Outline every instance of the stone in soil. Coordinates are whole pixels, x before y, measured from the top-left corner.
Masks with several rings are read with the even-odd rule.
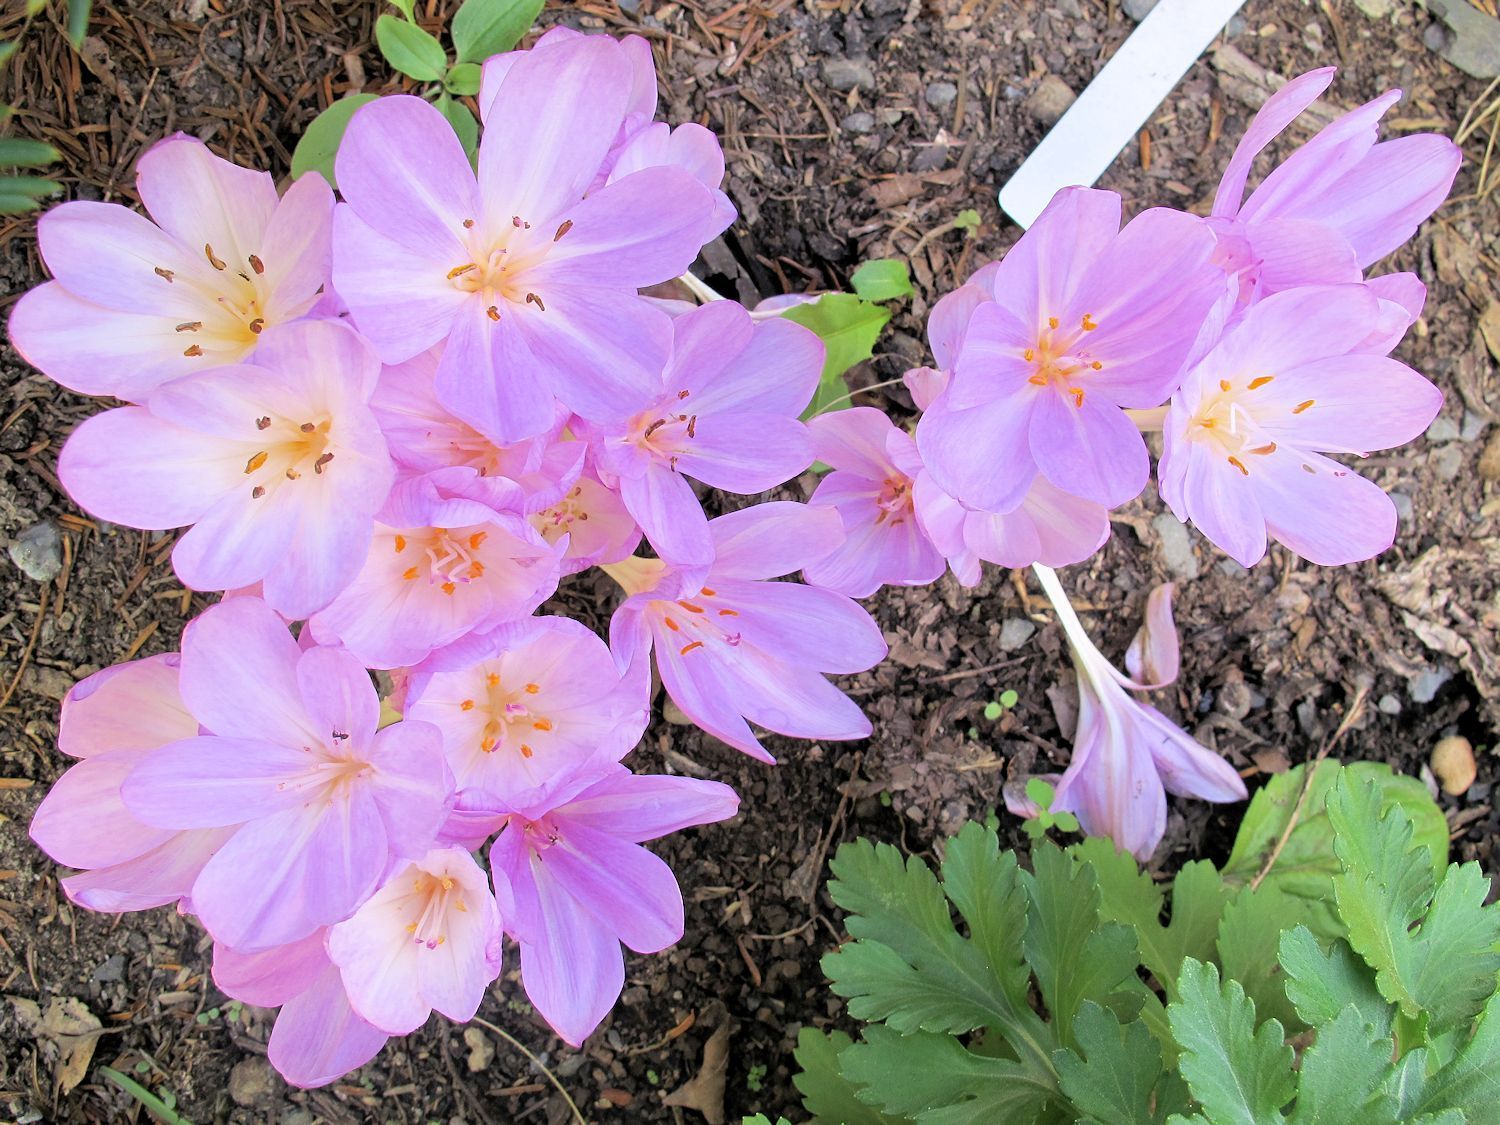
[[[846,92],[856,88],[869,90],[875,86],[873,70],[866,60],[830,58],[824,60],[821,66],[821,72],[824,82],[835,90]]]
[[[1161,513],[1152,519],[1152,526],[1156,534],[1162,561],[1174,578],[1193,579],[1199,575],[1199,566],[1187,527],[1169,513]]]
[[[1002,623],[999,641],[1000,647],[1003,651],[1010,652],[1020,648],[1036,631],[1036,625],[1023,618],[1010,618]]]
[[[958,92],[957,86],[953,83],[944,81],[938,81],[929,84],[926,88],[924,97],[928,105],[935,109],[945,108],[950,105],[956,100]]]
[[[18,535],[8,550],[11,559],[28,577],[37,582],[47,582],[57,577],[63,566],[61,539],[55,524],[48,520],[27,528]]]
[[[1024,109],[1034,118],[1045,125],[1050,126],[1056,123],[1076,99],[1076,94],[1063,79],[1054,74],[1048,74],[1024,102]]]
[[[846,131],[858,134],[867,134],[873,130],[877,121],[871,113],[860,111],[848,115],[841,120],[840,127]]]

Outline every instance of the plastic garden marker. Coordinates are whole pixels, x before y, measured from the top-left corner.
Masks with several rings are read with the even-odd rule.
[[[1073,185],[1092,186],[1240,7],[1244,0],[1162,0],[1157,4],[1000,191],[999,204],[1021,227],[1030,227],[1059,188]]]

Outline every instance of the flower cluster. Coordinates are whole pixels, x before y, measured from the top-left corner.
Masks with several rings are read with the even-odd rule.
[[[328,1083],[438,1012],[466,1021],[501,971],[501,935],[516,940],[526,995],[561,1037],[577,1045],[602,1021],[623,988],[623,948],[654,953],[682,937],[685,910],[675,877],[643,843],[737,814],[737,796],[718,782],[634,773],[625,763],[650,718],[652,669],[684,715],[723,742],[770,763],[754,727],[801,739],[860,739],[871,726],[828,677],[868,670],[887,653],[879,627],[854,599],[953,573],[973,585],[983,564],[1053,567],[1085,560],[1109,537],[1109,510],[1138,495],[1151,472],[1141,427],[1165,427],[1160,489],[1173,508],[1248,566],[1272,537],[1317,563],[1364,559],[1391,543],[1395,512],[1381,491],[1326,456],[1408,441],[1431,420],[1440,399],[1428,381],[1386,355],[1420,310],[1422,287],[1409,274],[1365,279],[1360,271],[1407,237],[1446,192],[1457,158],[1434,137],[1374,143],[1387,96],[1330,126],[1240,203],[1251,158],[1331,81],[1331,71],[1302,77],[1269,101],[1233,160],[1211,218],[1151,209],[1124,226],[1114,193],[1067,189],[1011,252],[936,304],[929,328],[935,363],[906,377],[922,414],[913,434],[863,407],[802,420],[823,371],[824,346],[808,328],[725,300],[690,308],[640,291],[678,276],[733,219],[718,141],[704,128],[657,123],[655,75],[646,43],[559,31],[484,64],[477,168],[437,110],[418,97],[382,97],[355,113],[336,158],[339,195],[310,175],[279,196],[270,176],[234,166],[180,135],[142,157],[137,187],[151,219],[116,204],[64,203],[39,222],[40,251],[54,278],[18,302],[9,330],[23,356],[67,388],[124,402],[82,423],[61,453],[58,476],[80,507],[104,520],[150,531],[184,529],[171,558],[187,587],[226,595],[186,628],[179,651],[106,669],[76,686],[63,704],[59,748],[77,759],[38,809],[32,836],[73,874],[62,883],[78,904],[113,912],[176,903],[213,936],[215,981],[232,997],[280,1009],[268,1054],[292,1083]],[[1058,806],[1144,856],[1161,836],[1166,788],[1218,801],[1244,795],[1234,772],[1152,710],[1135,704],[1067,612],[1085,696],[1078,751],[1058,786]],[[564,577],[597,566],[624,590],[605,641],[577,622],[537,613]],[[710,520],[695,485],[753,497],[787,483],[818,461],[830,467],[807,504],[764,501]]]

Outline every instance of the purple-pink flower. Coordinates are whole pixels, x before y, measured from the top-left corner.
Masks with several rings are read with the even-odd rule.
[[[869,597],[884,585],[927,585],[942,575],[945,560],[918,521],[913,498],[915,479],[924,471],[914,440],[882,411],[860,407],[823,414],[810,420],[815,456],[833,469],[821,480],[809,502],[810,508],[829,507],[839,512],[846,532],[845,541],[832,552],[803,569],[803,578],[810,584],[857,598]]]
[[[554,398],[594,421],[621,417],[655,387],[669,351],[671,326],[636,290],[680,275],[715,231],[715,196],[689,172],[677,167],[648,167],[591,191],[630,107],[632,68],[612,41],[587,36],[523,54],[505,73],[486,119],[476,176],[456,136],[436,109],[417,97],[385,97],[357,111],[339,149],[336,174],[345,203],[335,211],[334,287],[386,363],[399,363],[446,339],[436,374],[437,395],[447,408],[493,440],[506,443],[541,434],[554,422]]]
[[[625,669],[654,649],[657,667],[667,693],[690,719],[715,737],[763,761],[774,762],[746,721],[791,737],[838,740],[865,738],[872,728],[858,707],[823,675],[864,672],[884,658],[888,649],[877,625],[865,610],[844,595],[800,584],[768,581],[807,567],[843,543],[843,526],[836,510],[775,501],[720,517],[709,523],[716,556],[709,567],[676,567],[658,560],[635,558],[604,568],[629,594],[611,619],[610,642],[618,666]]]
[[[816,391],[825,351],[815,333],[781,318],[756,324],[739,304],[719,300],[682,315],[673,321],[673,354],[650,391],[639,396],[621,422],[590,427],[591,448],[603,483],[618,488],[625,506],[661,558],[680,565],[706,564],[714,557],[707,520],[687,477],[733,493],[752,494],[770,490],[808,467],[813,459],[811,438],[799,417]]]
[[[54,207],[38,223],[38,249],[55,279],[30,291],[19,301],[7,324],[11,342],[28,362],[75,391],[141,402],[158,386],[180,376],[246,360],[257,349],[263,331],[309,313],[329,279],[333,194],[321,176],[303,177],[280,200],[270,174],[239,167],[212,154],[202,142],[179,133],[153,146],[140,158],[135,186],[154,222],[119,204],[77,201]]]
[[[1113,192],[1069,187],[1061,192],[1002,261],[985,267],[935,308],[929,330],[936,354],[944,341],[954,359],[937,356],[938,367],[952,371],[948,387],[923,416],[916,435],[925,465],[944,492],[975,508],[1001,513],[1018,506],[1038,472],[1059,489],[1108,507],[1132,499],[1145,485],[1150,467],[1143,439],[1122,408],[1158,406],[1170,396],[1206,313],[1222,292],[1221,275],[1209,263],[1215,238],[1195,217],[1164,209],[1148,210],[1120,229],[1120,197]]]
[[[562,569],[564,575],[574,574],[593,566],[619,562],[632,554],[641,542],[642,534],[617,491],[604,485],[593,469],[585,469],[559,501],[529,517],[531,524],[548,543],[557,544],[567,537]]]
[[[403,1035],[419,1028],[433,1010],[461,1023],[474,1017],[490,983],[498,977],[501,965],[501,918],[484,872],[465,849],[450,847],[436,849],[396,870],[379,890],[348,919],[329,928],[326,945],[329,958],[337,965],[352,1008],[360,1017],[386,1033]]]
[[[369,552],[360,571],[330,605],[313,615],[309,623],[319,643],[341,644],[368,667],[389,668],[418,663],[440,647],[531,614],[556,589],[564,545],[548,544],[522,516],[498,506],[519,496],[515,484],[505,478],[482,478],[471,469],[455,466],[399,482],[379,515]]]
[[[261,582],[267,603],[291,618],[300,618],[328,604],[359,570],[370,544],[375,514],[385,500],[394,475],[385,443],[367,404],[380,368],[372,350],[355,332],[336,322],[306,320],[266,331],[250,364],[224,367],[166,382],[147,395],[144,405],[119,408],[88,418],[70,437],[59,458],[58,476],[74,500],[90,514],[127,526],[155,530],[190,527],[172,552],[174,567],[185,585],[198,590],[233,590]]]
[[[1334,566],[1371,558],[1393,544],[1397,522],[1396,507],[1380,487],[1324,454],[1361,454],[1402,444],[1423,433],[1442,405],[1442,394],[1432,383],[1400,362],[1364,350],[1372,335],[1379,335],[1383,303],[1369,287],[1358,285],[1295,288],[1259,301],[1189,372],[1173,401],[1165,423],[1165,450],[1160,467],[1160,493],[1180,519],[1192,521],[1215,544],[1246,567],[1263,558],[1269,536],[1311,562]]]
[[[213,732],[175,741],[146,754],[124,781],[120,792],[130,813],[145,824],[166,829],[236,828],[192,883],[192,906],[214,939],[246,953],[286,944],[348,916],[377,889],[392,860],[420,856],[432,845],[448,811],[452,786],[436,727],[404,721],[377,730],[379,702],[366,669],[343,650],[324,647],[301,648],[276,613],[259,599],[238,596],[204,611],[184,632],[181,672],[182,701],[202,726]]]
[[[146,909],[187,899],[199,872],[230,833],[219,828],[179,831],[146,825],[126,808],[119,792],[131,770],[158,747],[199,734],[199,723],[183,702],[179,688],[179,654],[168,653],[107,668],[74,685],[62,703],[57,747],[77,760],[53,786],[33,816],[30,837],[54,860],[81,871],[60,881],[70,899],[90,909],[113,912]]]
[[[1209,220],[1219,241],[1214,259],[1237,280],[1242,300],[1249,301],[1297,286],[1359,282],[1362,270],[1403,244],[1447,196],[1461,161],[1461,151],[1448,138],[1428,132],[1377,143],[1380,119],[1401,96],[1399,89],[1390,91],[1333,121],[1276,167],[1246,199],[1243,194],[1256,157],[1329,87],[1336,70],[1331,67],[1306,73],[1290,81],[1266,101],[1246,131],[1222,177]]]
[[[621,765],[597,775],[583,775],[581,783],[558,793],[553,802],[509,815],[489,854],[494,883],[506,929],[519,943],[523,987],[535,1008],[563,1039],[577,1047],[595,1029],[617,1000],[625,978],[621,943],[639,953],[657,952],[681,939],[685,911],[680,890],[668,865],[640,844],[692,826],[723,820],[736,815],[739,801],[733,790],[720,783],[680,777],[636,775]]]
[[[406,716],[432,724],[442,732],[444,752],[460,791],[478,791],[485,800],[506,808],[525,808],[545,799],[551,785],[575,773],[582,763],[619,761],[639,740],[649,720],[649,667],[643,658],[634,669],[617,670],[607,645],[587,627],[570,619],[540,615],[457,644],[417,669],[407,690]]]

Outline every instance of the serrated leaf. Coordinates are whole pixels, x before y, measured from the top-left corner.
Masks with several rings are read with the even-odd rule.
[[[441,81],[448,63],[447,54],[438,40],[415,23],[389,14],[383,14],[376,21],[376,42],[382,54],[394,69],[419,81]]]
[[[1178,1066],[1192,1093],[1213,1125],[1263,1125],[1281,1119],[1281,1109],[1295,1094],[1292,1048],[1285,1046],[1282,1025],[1271,1019],[1256,1027],[1255,1008],[1238,982],[1229,979],[1221,985],[1217,967],[1189,958],[1184,961],[1178,983],[1179,999],[1167,1007],[1172,1029],[1182,1050]]]
[[[1183,958],[1191,956],[1204,961],[1214,958],[1220,917],[1231,895],[1211,862],[1197,860],[1184,866],[1174,880],[1171,921],[1164,926],[1161,921],[1163,893],[1129,853],[1117,852],[1110,840],[1096,836],[1070,848],[1070,852],[1095,868],[1101,900],[1100,917],[1135,928],[1142,961],[1172,997]]]
[[[1377,786],[1345,777],[1329,793],[1327,808],[1335,833],[1335,849],[1346,869],[1333,880],[1339,912],[1348,928],[1349,943],[1376,971],[1376,987],[1411,1020],[1426,1015],[1428,1036],[1438,1036],[1471,1020],[1494,992],[1500,967],[1500,907],[1484,905],[1490,884],[1476,864],[1451,865],[1435,892],[1426,848],[1413,846],[1411,823],[1400,806],[1382,807]]]
[[[836,1030],[826,1034],[814,1028],[802,1027],[793,1055],[801,1071],[793,1077],[793,1084],[802,1096],[802,1105],[813,1117],[814,1125],[900,1125],[908,1119],[890,1116],[859,1099],[857,1086],[841,1073],[839,1055],[854,1042],[847,1034]]]
[[[1133,978],[1139,962],[1135,934],[1124,925],[1100,922],[1099,897],[1094,869],[1088,864],[1076,864],[1054,844],[1043,842],[1032,851],[1033,872],[1021,874],[1030,901],[1024,943],[1025,956],[1035,976],[1060,1042],[1072,1046],[1071,1034],[1080,1003],[1087,999],[1101,1005]]]
[[[454,129],[466,153],[472,162],[478,147],[478,123],[467,106],[443,92],[435,101],[434,105]]]
[[[1414,1109],[1418,1114],[1437,1114],[1447,1111],[1461,1111],[1470,1122],[1493,1121],[1500,1103],[1500,992],[1490,997],[1470,1039],[1461,1048],[1455,1058],[1429,1078]]]
[[[60,153],[51,145],[31,139],[10,137],[12,138],[0,138],[0,166],[11,167],[42,167],[60,160]]]
[[[1300,925],[1280,935],[1278,959],[1286,975],[1285,992],[1303,1022],[1312,1027],[1334,1020],[1345,1007],[1353,1005],[1379,1036],[1389,1035],[1393,1021],[1393,1010],[1376,989],[1373,971],[1358,959],[1344,940],[1336,939],[1326,953],[1308,927]]]
[[[336,187],[335,168],[337,152],[352,116],[361,107],[376,99],[378,95],[366,93],[350,94],[334,102],[311,122],[294,150],[291,163],[291,173],[295,179],[310,172],[321,174],[331,186]]]
[[[878,1025],[864,1029],[864,1039],[840,1054],[844,1075],[864,1088],[861,1095],[888,1112],[909,1116],[922,1125],[1029,1125],[1052,1097],[1053,1090],[1019,1062],[976,1054],[950,1036],[920,1033],[904,1036]]]
[[[1264,884],[1256,892],[1244,887],[1226,907],[1220,920],[1216,945],[1223,977],[1241,982],[1261,1018],[1274,1018],[1294,1034],[1305,1026],[1285,990],[1286,976],[1278,958],[1281,934],[1302,922],[1307,911],[1302,901],[1284,893],[1276,885]]]
[[[450,28],[459,62],[482,62],[490,56],[511,50],[532,26],[543,6],[543,0],[465,0],[454,17]]]
[[[850,283],[856,295],[865,300],[878,302],[892,300],[911,295],[913,289],[906,263],[898,259],[877,259],[862,263],[850,277]]]
[[[812,330],[823,342],[826,350],[824,366],[817,391],[804,417],[811,417],[836,400],[847,396],[848,388],[842,376],[853,366],[870,358],[879,335],[891,316],[889,310],[849,293],[825,293],[816,302],[794,306],[781,315]]]
[[[1315,1043],[1302,1054],[1297,1101],[1290,1120],[1295,1125],[1400,1125],[1397,1101],[1382,1089],[1392,1068],[1393,1042],[1370,1026],[1359,1008],[1351,1004],[1318,1029]]]
[[[1382,803],[1402,806],[1418,827],[1418,840],[1432,849],[1434,878],[1440,874],[1446,861],[1447,829],[1445,818],[1419,780],[1394,774],[1384,763],[1360,762],[1345,765],[1327,758],[1315,770],[1295,825],[1261,886],[1274,885],[1309,904],[1308,926],[1321,938],[1342,937],[1344,928],[1333,908],[1331,881],[1341,868],[1333,849],[1333,830],[1326,811],[1326,797],[1336,779],[1344,773],[1375,782],[1381,789]],[[1230,856],[1223,869],[1224,880],[1232,886],[1247,885],[1256,877],[1286,831],[1301,792],[1308,767],[1301,765],[1274,777],[1254,795],[1242,821]]]
[[[971,821],[948,841],[941,868],[942,888],[968,924],[971,940],[978,946],[1004,996],[1017,1008],[1026,1008],[1029,974],[1019,939],[1026,929],[1027,901],[1014,851],[1000,852],[997,833]]]
[[[1091,1002],[1083,1002],[1072,1027],[1072,1038],[1078,1048],[1060,1050],[1053,1055],[1062,1089],[1077,1110],[1109,1125],[1154,1125],[1165,1120],[1170,1112],[1186,1107],[1185,1098],[1175,1102],[1156,1096],[1158,1084],[1163,1077],[1161,1048],[1142,1022],[1136,1021],[1122,1025],[1113,1013]]]

